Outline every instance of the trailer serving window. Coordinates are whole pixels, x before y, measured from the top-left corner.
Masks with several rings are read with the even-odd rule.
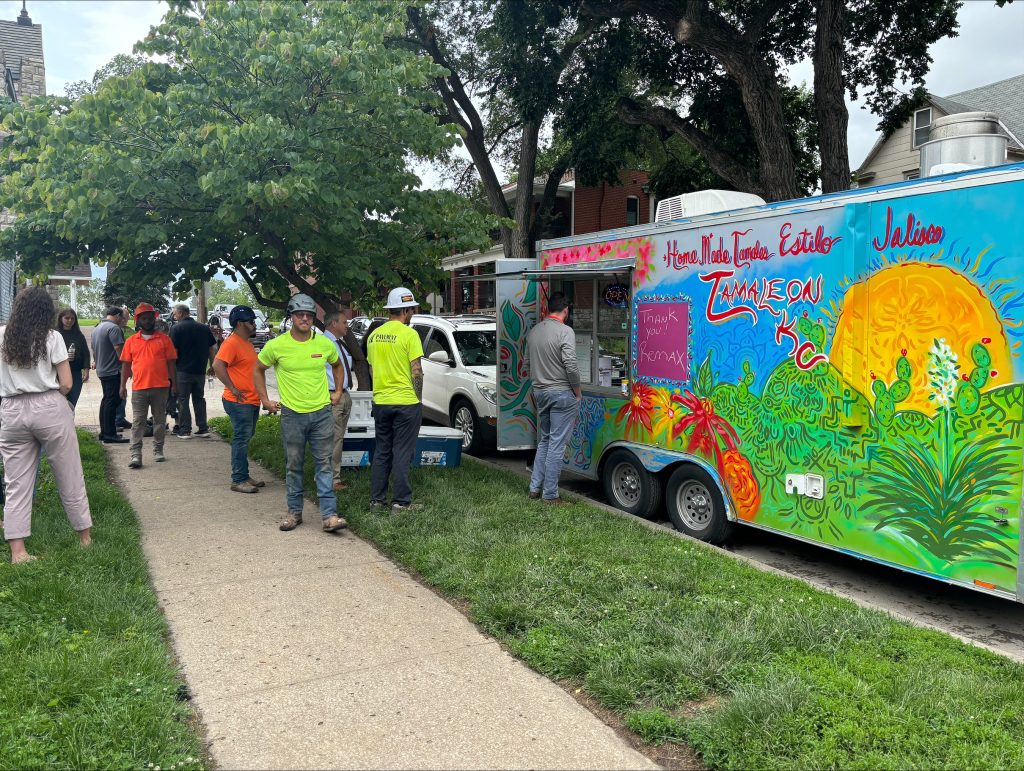
[[[576,336],[577,352],[582,382],[588,391],[607,389],[619,392],[628,370],[630,279],[628,272],[593,275],[581,278],[561,276],[550,281],[550,292],[564,292],[572,302],[572,308],[568,322]]]

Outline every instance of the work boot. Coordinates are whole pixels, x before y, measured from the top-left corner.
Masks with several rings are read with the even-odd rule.
[[[258,487],[255,486],[246,481],[229,486],[231,490],[237,492],[250,494],[258,492]]]
[[[246,480],[246,484],[250,485],[257,488],[262,488],[267,484],[263,481],[259,481],[250,477]]]
[[[278,528],[282,531],[290,531],[299,526],[302,522],[302,516],[301,512],[295,512],[289,511],[284,521],[283,519]]]
[[[348,485],[346,483],[339,481],[333,483],[333,491],[338,492],[348,489]]]
[[[567,506],[572,505],[572,502],[561,498],[560,496],[555,498],[547,499],[543,499],[543,503],[555,506]]]
[[[337,516],[329,516],[331,517],[324,518],[322,522],[323,530],[326,532],[335,532],[347,527],[347,523],[345,519]]]
[[[160,463],[158,462],[162,462],[166,461],[162,447],[161,449],[154,449],[154,461]]]
[[[533,500],[541,499],[541,491],[536,491],[530,490],[528,493],[528,497]]]
[[[141,456],[137,455],[132,455],[129,462],[128,467],[132,469],[137,469],[142,467],[142,461]]]

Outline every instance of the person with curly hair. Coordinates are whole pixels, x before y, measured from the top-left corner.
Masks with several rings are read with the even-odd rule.
[[[88,380],[91,366],[91,355],[85,337],[80,328],[77,312],[69,307],[59,310],[56,331],[60,334],[67,348],[73,383],[71,391],[66,396],[72,407],[76,408],[84,383]]]
[[[49,460],[66,514],[83,547],[90,545],[92,521],[71,405],[65,397],[72,390],[73,382],[67,349],[61,335],[53,329],[55,311],[53,302],[45,288],[31,287],[20,292],[16,297],[9,322],[0,328],[0,451],[5,467],[7,501],[4,510],[4,535],[10,546],[12,564],[36,559],[27,552],[24,541],[31,535],[32,503],[40,451],[44,451]]]

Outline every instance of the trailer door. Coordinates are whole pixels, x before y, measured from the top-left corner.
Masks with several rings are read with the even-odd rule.
[[[526,279],[521,272],[534,266],[532,259],[501,262],[503,273],[515,271],[517,275],[496,279],[498,367],[497,402],[497,449],[502,450],[533,449],[536,445],[536,413],[530,393],[531,382],[525,360],[526,341],[529,331],[536,324],[540,310],[538,282]]]

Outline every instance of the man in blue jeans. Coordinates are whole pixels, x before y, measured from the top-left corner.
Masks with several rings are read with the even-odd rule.
[[[256,315],[252,308],[239,304],[230,311],[229,320],[233,331],[222,343],[213,364],[213,370],[218,378],[225,386],[222,402],[232,426],[231,460],[232,464],[231,491],[251,494],[266,486],[264,482],[255,480],[250,476],[247,453],[250,441],[253,435],[260,407],[260,399],[254,387],[254,370],[258,360],[256,352],[250,340],[256,329]]]
[[[278,528],[289,532],[302,523],[303,497],[303,469],[306,445],[310,447],[315,465],[315,480],[324,532],[334,532],[347,526],[345,520],[338,516],[331,461],[334,437],[334,422],[331,406],[342,400],[344,376],[337,346],[315,330],[316,302],[306,294],[296,294],[288,301],[287,310],[292,322],[289,331],[269,341],[260,352],[254,371],[254,385],[262,403],[271,413],[281,411],[280,425],[286,458],[287,515]],[[265,372],[271,367],[275,368],[280,402],[270,400],[267,394]],[[332,393],[328,389],[325,364],[332,365],[336,387]]]
[[[549,298],[547,316],[531,330],[527,342],[527,363],[532,381],[532,391],[537,412],[539,435],[528,497],[535,499],[542,498],[545,503],[559,505],[567,503],[559,497],[558,484],[563,462],[565,448],[577,417],[582,396],[574,332],[566,323],[570,306],[568,299],[563,293],[555,293]]]

